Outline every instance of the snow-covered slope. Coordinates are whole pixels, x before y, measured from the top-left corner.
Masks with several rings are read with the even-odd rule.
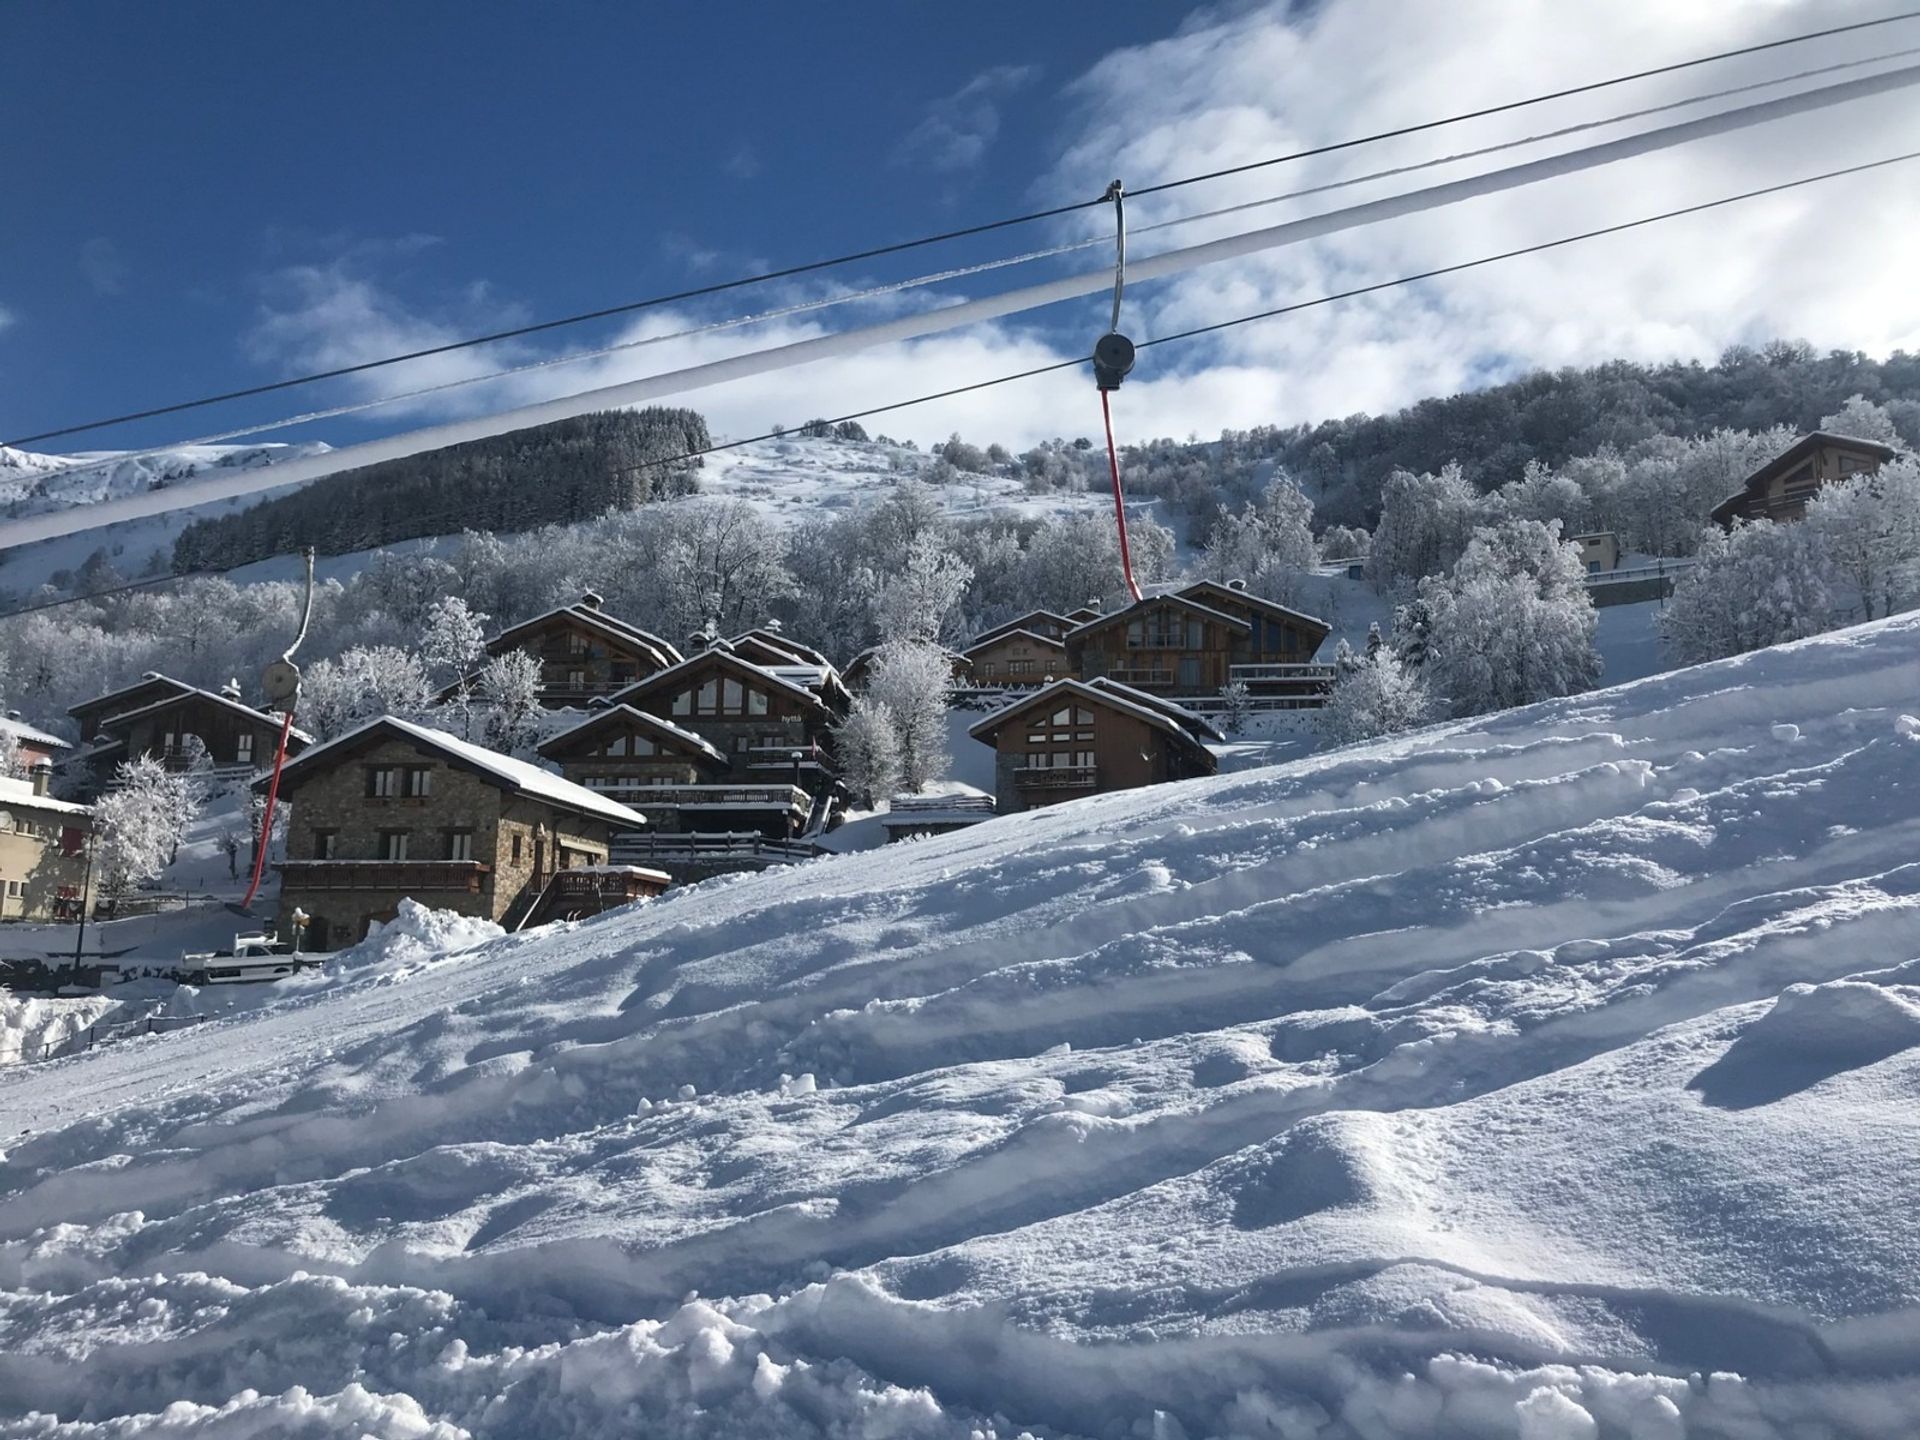
[[[214,470],[250,470],[329,451],[331,447],[318,441],[296,444],[209,445],[180,447],[151,454],[128,452],[78,452],[67,455],[50,455],[0,447],[0,505],[15,514],[29,514],[90,504],[162,487]]]
[[[261,1011],[0,1076],[0,1412],[58,1412],[0,1433],[747,1436],[1454,1437],[1894,1436],[1912,1434],[1920,1390],[1920,617],[1913,617],[1286,767],[1095,799],[937,839],[694,887],[586,924],[445,949],[422,916],[346,958],[335,982]]]

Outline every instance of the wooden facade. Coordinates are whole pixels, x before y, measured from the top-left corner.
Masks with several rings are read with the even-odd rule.
[[[661,718],[700,737],[726,758],[727,770],[720,778],[730,783],[772,783],[785,779],[818,795],[831,781],[832,727],[840,717],[834,706],[808,686],[784,679],[739,657],[723,641],[614,695],[612,702]]]
[[[589,592],[580,601],[510,627],[487,640],[484,651],[492,658],[523,649],[540,663],[540,703],[549,708],[577,707],[611,695],[682,660],[680,652],[669,642],[605,613],[599,596]]]
[[[1066,800],[1216,773],[1216,760],[1204,742],[1219,735],[1203,721],[1151,695],[1111,682],[1092,683],[1062,679],[976,722],[968,733],[996,750],[996,810],[1001,814],[1032,809]]]
[[[1901,453],[1892,447],[1868,440],[1815,430],[1747,477],[1738,491],[1713,508],[1711,519],[1727,529],[1740,520],[1796,521],[1804,517],[1807,502],[1824,485],[1859,474],[1872,472]]]
[[[1034,687],[1071,674],[1067,648],[1059,638],[1026,629],[1015,629],[1000,632],[976,643],[962,654],[972,683],[983,688],[1006,687]]]
[[[196,688],[156,672],[149,672],[137,682],[70,707],[68,713],[77,723],[83,746],[100,736],[102,722],[111,716],[145,708],[164,698],[191,692]]]
[[[645,824],[640,814],[538,769],[424,727],[387,717],[291,760],[282,773],[281,797],[291,811],[280,898],[282,917],[300,907],[311,917],[307,946],[318,951],[355,943],[372,921],[392,918],[402,898],[511,925],[530,911],[558,872],[608,864],[611,832]]]
[[[1228,684],[1235,654],[1245,649],[1252,628],[1249,621],[1183,595],[1170,593],[1146,598],[1125,609],[1097,618],[1069,632],[1065,642],[1070,674],[1083,679],[1106,678],[1144,692],[1163,696],[1211,694]]]
[[[96,722],[94,743],[84,757],[94,768],[94,786],[110,784],[112,767],[125,760],[151,756],[171,768],[185,768],[199,757],[193,740],[205,747],[206,760],[219,770],[260,769],[272,765],[285,717],[247,705],[231,695],[182,686],[143,707],[114,714]],[[312,737],[296,727],[288,735],[288,756],[299,754],[312,743]]]

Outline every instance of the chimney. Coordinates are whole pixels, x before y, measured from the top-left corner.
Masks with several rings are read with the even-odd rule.
[[[579,603],[583,608],[598,612],[603,608],[604,600],[600,594],[591,590],[582,593]]]
[[[1228,581],[1227,585],[1230,590],[1237,591],[1245,591],[1247,587],[1246,580],[1237,578]]]
[[[22,712],[17,709],[10,709],[5,712],[5,719],[17,722],[23,719]]]
[[[764,622],[763,629],[770,634],[779,635],[783,629],[782,622],[777,618],[769,618]]]
[[[53,768],[49,761],[43,759],[34,763],[29,771],[33,794],[38,797],[48,797]]]
[[[231,678],[218,692],[222,698],[228,699],[237,702],[242,702],[243,694],[237,678]]]

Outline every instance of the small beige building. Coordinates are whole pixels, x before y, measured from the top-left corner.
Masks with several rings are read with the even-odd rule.
[[[1618,537],[1614,532],[1597,532],[1570,536],[1567,541],[1578,549],[1584,571],[1590,575],[1611,573],[1620,567],[1621,549]]]
[[[543,908],[549,893],[585,883],[570,871],[594,872],[629,899],[665,887],[666,876],[608,865],[612,833],[642,829],[646,822],[639,812],[543,769],[411,722],[386,716],[289,761],[282,773],[281,796],[291,809],[279,907],[283,918],[299,907],[311,917],[305,948],[331,950],[363,939],[371,922],[392,918],[402,898],[514,926]]]
[[[0,777],[0,919],[35,921],[77,920],[93,898],[86,850],[91,818],[90,808],[52,798],[47,790],[51,767],[43,761],[35,766],[30,780]]]

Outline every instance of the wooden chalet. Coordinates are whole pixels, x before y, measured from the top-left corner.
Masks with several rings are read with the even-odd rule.
[[[138,681],[71,707],[68,712],[78,726],[82,744],[89,743],[102,733],[100,723],[111,716],[143,708],[168,696],[189,693],[195,688],[157,672],[148,672]]]
[[[644,816],[613,799],[534,766],[427,727],[385,716],[299,756],[283,768],[280,794],[291,809],[287,858],[282,864],[281,915],[302,908],[311,918],[306,945],[319,951],[357,942],[372,921],[392,918],[402,898],[516,927],[539,913],[585,913],[631,891],[655,893],[668,882],[665,874],[632,875],[633,867],[609,867],[611,835],[644,827]],[[593,883],[555,879],[575,870],[595,873]]]
[[[200,755],[191,741],[198,740],[214,770],[238,772],[260,769],[272,764],[285,718],[279,713],[262,710],[241,702],[236,684],[218,693],[168,681],[164,687],[133,687],[159,697],[96,720],[90,744],[71,758],[92,767],[94,788],[110,783],[113,769],[121,762],[142,757],[154,758],[173,769],[185,769]],[[311,736],[296,726],[288,735],[288,755],[298,754],[313,743]],[[81,708],[97,714],[99,702],[94,701]]]
[[[995,632],[962,652],[972,685],[981,688],[1029,688],[1072,674],[1067,647],[1058,637],[1041,631],[1017,628]]]
[[[598,710],[580,724],[543,742],[537,753],[559,765],[564,778],[594,792],[614,799],[645,816],[651,835],[754,832],[772,839],[791,839],[807,824],[814,797],[786,776],[762,775],[746,784],[735,778],[728,756],[698,734],[668,720],[622,704]]]
[[[1056,640],[1062,639],[1069,630],[1100,613],[1092,607],[1084,607],[1068,615],[1043,609],[1031,611],[979,632],[972,638],[971,646],[978,646],[998,636],[1020,630]]]
[[[860,652],[843,668],[842,677],[849,690],[856,693],[865,689],[872,667],[882,647],[874,646]],[[971,665],[963,653],[941,647],[949,662],[952,680],[955,687],[968,687],[972,682]]]
[[[540,663],[540,703],[549,708],[577,707],[608,696],[681,661],[681,652],[667,641],[606,613],[600,595],[587,591],[580,600],[509,627],[484,642],[489,658],[524,649]],[[470,676],[462,684],[472,685],[478,677]],[[443,700],[458,686],[442,693]]]
[[[1721,502],[1710,513],[1712,521],[1728,529],[1738,520],[1796,521],[1804,517],[1807,502],[1824,485],[1862,473],[1872,473],[1901,453],[1893,447],[1861,438],[1816,431],[1805,436],[1747,477],[1738,491]]]
[[[1247,592],[1241,585],[1201,581],[1171,592],[1149,596],[1126,608],[1092,619],[1069,632],[1065,642],[1070,673],[1087,680],[1106,678],[1148,694],[1213,699],[1230,683],[1243,682],[1254,696],[1275,704],[1318,704],[1333,671],[1312,659],[1332,630],[1325,622]]]
[[[1071,799],[1216,773],[1217,763],[1207,744],[1222,738],[1204,719],[1163,699],[1112,681],[1061,679],[983,718],[968,729],[972,737],[996,749],[996,810],[1003,815]]]

